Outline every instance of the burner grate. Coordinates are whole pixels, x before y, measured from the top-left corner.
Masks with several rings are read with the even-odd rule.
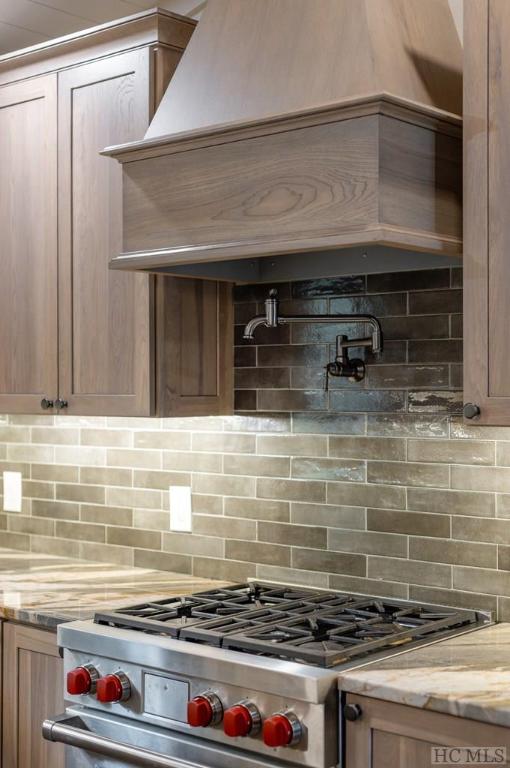
[[[424,605],[406,602],[300,588],[252,583],[211,590],[183,598],[176,597],[95,614],[96,623],[170,636],[181,640],[307,663],[325,667],[331,667],[368,654],[415,642],[481,621],[475,611]]]

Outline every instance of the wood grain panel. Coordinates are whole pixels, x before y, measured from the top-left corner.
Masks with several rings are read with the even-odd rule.
[[[5,412],[39,412],[41,397],[55,398],[58,391],[57,364],[57,163],[56,76],[50,75],[0,89],[0,229],[2,233],[0,295],[0,411]]]
[[[306,0],[215,0],[205,8],[195,33],[147,134],[148,138],[202,128],[223,123],[283,114],[370,94],[388,93],[460,114],[462,90],[462,62],[461,47],[447,0],[354,0]]]
[[[129,140],[140,137],[148,124],[150,100],[149,75],[149,49],[143,49],[67,70],[59,75],[59,214],[60,395],[69,402],[69,410],[77,413],[130,415],[149,413],[151,409],[152,354],[151,350],[150,309],[151,291],[150,278],[141,275],[117,274],[107,269],[110,258],[120,249],[122,236],[121,173],[117,164],[99,155],[101,148],[113,139]]]
[[[124,255],[161,249],[165,254],[147,255],[147,266],[193,263],[268,254],[315,250],[378,242],[438,253],[459,253],[461,238],[461,139],[453,133],[438,131],[379,113],[352,118],[348,109],[349,120],[323,112],[323,123],[274,133],[268,125],[266,135],[234,140],[162,155],[154,148],[154,156],[124,162]]]
[[[347,702],[361,706],[362,714],[360,719],[346,723],[346,755],[345,768],[422,768],[431,768],[431,748],[435,746],[465,747],[474,746],[510,747],[510,735],[508,729],[471,720],[362,696],[348,694]]]
[[[199,280],[158,277],[156,289],[156,326],[158,330],[157,353],[157,408],[159,415],[199,415],[230,414],[233,409],[233,323],[232,288],[230,284]]]
[[[230,414],[233,410],[233,334],[234,324],[231,286],[218,282],[155,276],[156,386],[157,412],[160,416]],[[157,46],[153,51],[152,87],[153,109],[157,107],[175,70],[180,54],[164,46]]]
[[[464,401],[478,404],[482,410],[480,420],[489,424],[494,417],[493,405],[488,402],[488,209],[488,54],[488,0],[465,0],[464,17],[465,60],[464,65],[464,298]]]
[[[489,12],[488,109],[488,239],[489,246],[488,269],[488,340],[489,372],[488,393],[491,398],[510,398],[510,345],[507,309],[510,296],[510,225],[508,213],[508,202],[510,191],[510,16],[508,4],[505,0],[490,0]],[[510,419],[510,399],[507,403]]]
[[[124,165],[124,251],[172,246],[207,245],[229,241],[243,242],[298,238],[304,233],[328,234],[356,227],[364,230],[377,220],[377,119],[368,117],[355,121],[347,121],[186,152]]]
[[[110,56],[135,47],[156,44],[167,45],[182,53],[195,29],[196,22],[191,19],[176,16],[165,11],[154,8],[89,29],[84,29],[61,38],[52,39],[26,49],[13,51],[0,57],[0,85],[76,65],[83,62]]]
[[[475,423],[497,425],[510,425],[509,340],[507,325],[507,308],[510,295],[510,269],[508,259],[510,232],[506,202],[510,186],[510,141],[509,137],[510,109],[509,87],[510,83],[510,16],[507,3],[501,0],[465,0],[465,77],[464,88],[465,110],[464,120],[465,130],[464,164],[466,169],[464,223],[465,247],[464,296],[464,400],[478,405],[481,412]]]
[[[63,664],[58,652],[55,633],[6,622],[4,626],[3,668],[4,676],[3,701],[3,768],[64,768],[64,746],[43,741],[41,730],[42,720],[64,712],[63,687]]]
[[[150,115],[152,120],[152,118],[171,79],[181,58],[182,52],[178,50],[160,44],[151,48],[151,72],[150,76],[151,86],[151,94]]]
[[[381,223],[453,238],[457,238],[460,245],[462,238],[462,137],[428,129],[405,121],[382,116],[380,120],[380,217]]]

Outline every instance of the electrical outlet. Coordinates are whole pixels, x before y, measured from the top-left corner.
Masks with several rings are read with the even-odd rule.
[[[170,502],[170,531],[191,532],[192,528],[191,488],[188,486],[169,486]]]
[[[21,512],[22,504],[22,476],[21,472],[3,471],[3,507],[4,511],[17,512]]]

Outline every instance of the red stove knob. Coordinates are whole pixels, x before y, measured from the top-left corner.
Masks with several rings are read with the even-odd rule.
[[[82,695],[95,692],[97,680],[99,679],[99,674],[95,667],[91,665],[84,665],[69,671],[67,675],[67,693],[71,695]]]
[[[130,697],[131,689],[129,680],[125,674],[121,672],[106,675],[97,681],[96,694],[98,701],[105,703],[110,703],[124,701]]]
[[[255,735],[259,732],[261,724],[261,717],[259,712],[253,703],[244,700],[226,710],[224,714],[224,731],[227,736],[234,737],[238,737],[250,735]]]
[[[302,734],[302,726],[299,720],[293,713],[288,712],[286,713],[277,713],[266,719],[263,726],[263,740],[266,745],[270,747],[282,747],[297,744],[301,738]]]
[[[188,702],[187,709],[187,720],[189,725],[193,727],[204,727],[218,723],[221,719],[223,714],[223,708],[220,699],[213,693],[207,692],[193,698]]]

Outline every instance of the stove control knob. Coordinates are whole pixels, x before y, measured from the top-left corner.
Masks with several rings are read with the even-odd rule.
[[[123,672],[119,671],[114,674],[108,674],[98,680],[96,688],[96,695],[99,702],[106,703],[125,701],[131,696],[131,686],[128,678]]]
[[[243,700],[225,711],[223,721],[225,734],[230,737],[253,736],[259,732],[261,727],[261,716],[259,711],[253,703],[247,700]]]
[[[96,685],[99,678],[99,674],[96,668],[91,665],[83,665],[68,672],[67,677],[67,693],[71,695],[76,695],[93,694],[96,690]]]
[[[193,727],[206,727],[210,725],[214,725],[221,721],[223,714],[223,706],[218,696],[211,692],[207,691],[195,697],[187,703],[187,720],[189,725]]]
[[[273,747],[277,747],[294,746],[299,742],[303,734],[303,728],[298,718],[291,712],[277,713],[266,719],[263,726],[263,739],[266,746]]]

